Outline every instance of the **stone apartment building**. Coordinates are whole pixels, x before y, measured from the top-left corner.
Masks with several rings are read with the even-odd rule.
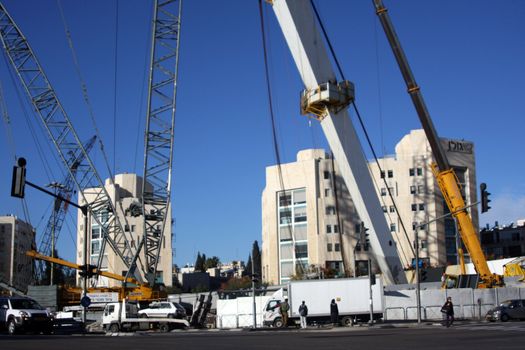
[[[26,291],[33,278],[33,260],[25,254],[27,250],[32,250],[36,248],[35,237],[35,231],[31,225],[12,215],[0,216],[0,281],[22,291]]]
[[[335,270],[337,275],[361,273],[368,258],[373,256],[362,243],[358,244],[360,221],[348,191],[339,174],[337,163],[324,150],[312,149],[298,152],[296,163],[280,164],[282,179],[277,165],[266,168],[266,186],[262,194],[262,264],[264,281],[274,284],[286,283],[292,275],[313,273],[322,269]],[[408,267],[413,263],[414,255],[412,247],[416,225],[430,221],[447,213],[447,208],[431,170],[433,158],[430,147],[423,130],[413,130],[396,145],[395,155],[379,159],[380,171],[376,162],[370,162],[369,166],[386,219],[402,262]],[[418,231],[421,247],[420,257],[433,266],[442,266],[448,263],[456,263],[458,241],[454,218],[448,217],[431,224]],[[455,169],[463,189],[467,204],[476,202],[476,181],[473,143],[467,141],[442,139],[442,143],[451,164]],[[475,207],[471,210],[474,226],[478,227],[478,213]],[[389,189],[393,199],[388,195]]]

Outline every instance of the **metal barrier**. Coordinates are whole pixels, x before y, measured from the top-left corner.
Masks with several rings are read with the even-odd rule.
[[[388,320],[388,310],[399,310],[400,308],[401,312],[402,310],[403,320],[406,320],[406,311],[404,307],[389,307],[384,309],[383,319],[386,321]]]
[[[414,314],[415,315],[414,319],[417,319],[417,306],[409,306],[407,307],[406,308],[406,318],[404,319],[412,319],[408,316],[409,314],[409,310],[411,309],[415,309]],[[426,319],[425,312],[425,308],[422,306],[420,306],[421,311],[423,311],[421,317],[422,319]]]
[[[238,328],[253,327],[253,314],[228,314],[217,317],[217,328]],[[262,325],[261,315],[257,315],[257,325],[258,327]]]

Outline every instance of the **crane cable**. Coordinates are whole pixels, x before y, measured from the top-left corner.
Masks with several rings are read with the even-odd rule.
[[[61,3],[61,0],[57,0],[57,4],[59,9],[69,47],[71,52],[74,65],[75,71],[80,82],[83,98],[88,110],[89,115],[95,131],[99,145],[109,176],[111,182],[113,185],[113,179],[114,179],[105,150],[104,146],[100,132],[95,119],[94,110],[90,101],[88,93],[87,85],[80,70],[80,66],[77,54],[73,44],[72,36],[67,23],[63,10]]]
[[[317,10],[313,0],[310,0],[312,6],[317,19],[332,56],[336,64],[337,68],[342,80],[346,80],[342,69],[326,31],[322,21]],[[372,143],[367,130],[362,119],[354,99],[351,104],[352,104],[358,118],[359,123],[362,129],[366,139],[369,147],[373,155],[375,161],[381,173],[383,171]],[[403,221],[399,213],[398,208],[389,187],[385,177],[383,177],[383,181],[386,187],[389,196],[393,204],[396,211],[405,236],[408,242],[411,242],[410,238],[409,238]],[[410,248],[415,257],[414,248],[409,244]]]
[[[262,0],[259,0],[259,6],[260,24],[262,39],[265,74],[266,85],[270,117],[272,129],[273,145],[274,153],[276,160],[278,171],[279,181],[281,192],[285,191],[284,181],[282,172],[281,157],[278,144],[277,135],[276,119],[274,111],[273,100],[270,80],[268,58],[268,52],[266,44],[265,26],[263,9]],[[291,226],[292,224],[290,219],[287,225],[288,232],[291,238],[294,249],[296,254],[297,248],[295,244],[295,238]],[[304,273],[304,267],[300,263],[299,266],[300,270]]]

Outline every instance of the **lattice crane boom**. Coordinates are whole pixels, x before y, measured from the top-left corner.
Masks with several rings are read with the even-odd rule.
[[[98,266],[100,267],[106,242],[107,242],[128,268],[135,252],[130,243],[131,237],[128,237],[117,214],[116,208],[101,178],[74,129],[70,119],[59,100],[27,40],[5,8],[3,4],[0,4],[0,39],[11,64],[16,73],[38,116],[45,128],[59,155],[62,162],[73,179],[84,204],[90,199],[88,211],[91,221],[94,221],[101,226],[104,239],[102,244]],[[70,152],[77,154],[83,154],[85,161],[77,167],[75,177],[69,166],[68,159]]]
[[[146,278],[151,285],[155,284],[155,277],[166,226],[172,224],[166,222],[170,208],[171,181],[176,103],[177,81],[182,0],[156,0],[154,6],[154,12],[147,110],[145,137],[144,166],[142,196],[142,213],[144,220],[144,230],[143,243],[138,246],[144,248]],[[140,252],[136,252],[135,262]]]

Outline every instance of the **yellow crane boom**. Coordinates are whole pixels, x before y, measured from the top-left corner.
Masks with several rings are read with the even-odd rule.
[[[119,288],[92,288],[88,289],[89,292],[110,291],[119,293],[119,299],[123,299],[126,298],[130,300],[145,301],[157,300],[167,297],[167,292],[161,288],[162,289],[154,289],[147,284],[143,284],[132,278],[123,276],[106,271],[102,271],[93,266],[90,272],[94,274],[125,282],[123,286]],[[61,259],[47,256],[32,250],[26,252],[27,255],[33,258],[46,261],[86,272],[90,268]],[[126,284],[131,284],[131,286],[126,286]]]

